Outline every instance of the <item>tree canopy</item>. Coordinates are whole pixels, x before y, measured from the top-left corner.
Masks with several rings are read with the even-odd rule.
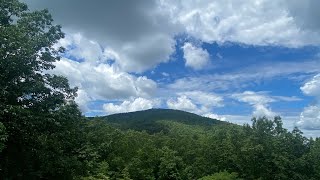
[[[18,177],[22,178],[32,179],[36,177],[52,177],[62,175],[71,174],[75,167],[72,163],[76,163],[72,155],[75,145],[62,144],[72,138],[76,138],[82,117],[73,100],[76,94],[76,88],[70,88],[68,81],[65,77],[49,74],[48,70],[54,68],[54,62],[60,59],[59,55],[63,52],[63,48],[58,48],[54,46],[58,40],[64,37],[60,26],[53,24],[53,19],[47,10],[30,12],[26,5],[16,0],[1,0],[0,5],[0,75],[0,134],[0,146],[2,150],[0,162],[0,175],[9,179]]]

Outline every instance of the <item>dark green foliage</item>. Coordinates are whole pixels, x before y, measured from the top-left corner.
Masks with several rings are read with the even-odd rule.
[[[7,139],[7,134],[5,126],[0,122],[0,153],[5,146],[5,143]]]
[[[273,121],[266,118],[253,119],[252,126],[248,125],[240,126],[229,124],[222,124],[214,126],[191,125],[168,120],[159,122],[160,126],[167,128],[166,132],[155,133],[149,134],[143,131],[120,131],[116,128],[112,127],[104,120],[91,120],[89,124],[92,130],[88,131],[95,140],[96,144],[90,143],[93,148],[103,149],[108,151],[95,150],[99,154],[97,162],[108,162],[108,172],[104,172],[104,176],[114,179],[123,177],[123,172],[127,173],[127,177],[134,179],[197,179],[201,178],[206,179],[317,179],[319,176],[319,157],[320,151],[318,151],[319,140],[310,140],[302,136],[300,131],[297,128],[290,132],[283,128],[281,120],[278,116]],[[97,177],[99,167],[95,167],[91,172],[91,177]],[[108,146],[103,148],[99,148],[105,142]]]
[[[26,5],[16,0],[0,0],[0,97],[0,146],[1,150],[0,159],[0,179],[37,179],[41,178],[46,179],[69,179],[74,176],[82,173],[82,162],[78,161],[77,150],[82,142],[81,136],[81,130],[84,125],[84,120],[73,100],[76,93],[76,88],[70,88],[67,79],[63,77],[45,73],[54,67],[53,62],[59,60],[59,54],[63,52],[63,48],[54,49],[54,44],[60,39],[64,37],[60,26],[54,25],[51,16],[47,10],[30,12]]]
[[[227,171],[223,171],[223,172],[216,173],[212,175],[203,177],[198,180],[240,180],[237,175],[237,173],[228,173]]]

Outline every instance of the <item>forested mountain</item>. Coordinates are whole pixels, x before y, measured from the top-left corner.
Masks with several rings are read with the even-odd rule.
[[[93,154],[96,159],[90,176],[85,178],[92,179],[96,178],[135,179],[247,179],[319,179],[319,139],[314,140],[305,138],[297,128],[290,132],[283,128],[280,117],[275,117],[272,121],[265,118],[252,119],[252,125],[240,126],[226,123],[222,123],[213,125],[193,124],[192,125],[168,119],[159,121],[152,125],[156,127],[160,125],[162,130],[158,133],[133,130],[132,129],[120,130],[114,124],[103,118],[96,118],[88,122],[87,135],[87,144],[85,152]],[[150,113],[154,110],[130,113],[131,123],[144,121],[136,119],[138,114],[143,116],[144,112]],[[117,121],[121,121],[121,117],[127,114],[116,114]],[[155,110],[159,112],[173,112],[170,110]],[[140,128],[137,123],[134,127]]]
[[[104,117],[87,118],[83,116],[74,100],[76,96],[77,88],[70,87],[68,81],[65,77],[49,74],[47,70],[54,69],[54,63],[60,59],[64,49],[55,47],[58,40],[64,37],[60,26],[54,25],[52,17],[47,10],[30,12],[26,5],[16,0],[0,0],[0,136],[0,179],[6,180],[25,179],[78,179],[87,180],[110,179],[157,179],[161,180],[196,179],[208,180],[215,179],[300,179],[307,179],[316,180],[320,179],[320,138],[310,139],[303,136],[302,132],[296,128],[291,132],[283,128],[281,118],[277,117],[271,120],[264,117],[252,119],[252,125],[246,125],[240,126],[211,119],[180,111],[156,109],[144,111],[112,115]]]
[[[183,123],[189,125],[197,125],[205,127],[220,124],[225,124],[225,122],[201,116],[191,113],[183,111],[178,110],[166,109],[150,109],[148,110],[125,113],[120,113],[102,117],[96,117],[91,119],[101,119],[116,127],[123,129],[144,130],[152,133],[159,132],[165,128],[161,122],[166,121]]]

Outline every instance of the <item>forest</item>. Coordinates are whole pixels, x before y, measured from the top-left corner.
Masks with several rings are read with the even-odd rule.
[[[158,179],[162,180],[189,179],[214,180],[257,179],[320,179],[320,138],[306,138],[297,127],[290,131],[284,128],[280,117],[275,117],[271,119],[264,117],[253,118],[252,123],[241,126],[212,119],[181,111],[166,109],[153,109],[144,111],[89,118],[83,116],[74,100],[77,94],[77,88],[72,88],[65,77],[47,73],[54,68],[53,63],[59,60],[64,51],[63,47],[56,48],[55,44],[64,36],[60,25],[55,25],[48,10],[36,11],[29,11],[27,5],[16,0],[0,0],[0,144],[0,179],[8,180],[15,179],[78,179],[88,180],[103,179]]]

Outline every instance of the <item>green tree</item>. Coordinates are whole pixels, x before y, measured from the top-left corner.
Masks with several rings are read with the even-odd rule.
[[[182,158],[178,156],[176,151],[172,150],[165,146],[160,151],[161,154],[159,160],[160,160],[158,176],[160,177],[157,179],[175,180],[182,179],[180,174],[183,164]]]
[[[198,180],[240,180],[240,177],[239,179],[237,173],[230,173],[226,171],[221,171],[223,172],[216,173],[212,175],[203,177]]]
[[[0,155],[0,175],[1,179],[20,179],[57,178],[62,177],[65,179],[70,178],[81,171],[81,164],[76,156],[78,147],[81,142],[80,138],[83,119],[79,110],[73,101],[76,94],[76,88],[70,88],[68,81],[65,77],[49,74],[48,71],[54,68],[54,62],[60,59],[59,55],[63,52],[63,48],[57,48],[54,46],[58,40],[64,37],[60,26],[53,24],[53,20],[47,10],[30,12],[26,4],[22,3],[17,0],[0,0],[0,96],[0,121],[6,130],[8,136],[3,150]]]
[[[303,174],[307,174],[309,176],[308,179],[310,179],[315,180],[320,178],[320,138],[316,138],[315,140],[312,140],[310,152],[304,155],[303,159],[307,167],[304,168],[302,172],[299,173]]]
[[[5,143],[7,139],[7,135],[6,130],[4,125],[0,122],[0,153],[5,146]]]

